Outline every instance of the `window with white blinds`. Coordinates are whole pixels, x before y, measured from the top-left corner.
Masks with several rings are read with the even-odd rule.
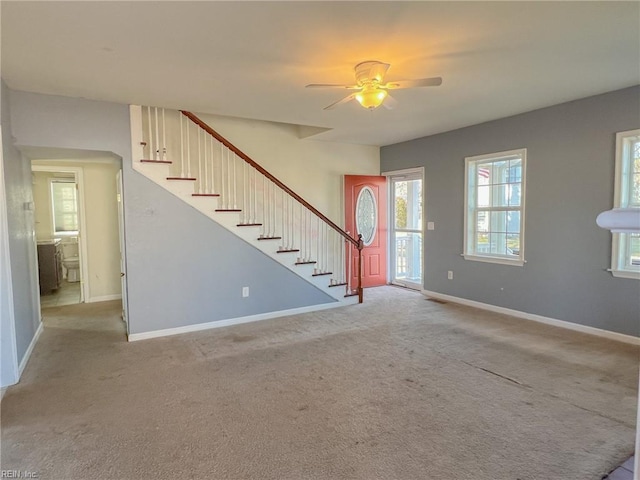
[[[77,192],[76,183],[72,181],[51,180],[51,187],[54,235],[70,235],[78,233],[78,219]]]

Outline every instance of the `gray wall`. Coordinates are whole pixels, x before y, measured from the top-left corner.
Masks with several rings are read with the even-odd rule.
[[[640,128],[640,87],[633,87],[465,128],[381,148],[381,172],[423,166],[425,170],[425,219],[435,222],[435,230],[425,233],[425,271],[424,286],[427,290],[630,335],[640,335],[640,285],[638,280],[616,278],[604,270],[611,266],[611,233],[596,227],[595,218],[599,213],[613,207],[615,132]],[[527,148],[525,243],[525,267],[517,267],[469,261],[462,259],[464,202],[464,157],[519,148]],[[447,280],[447,270],[454,270],[454,280]]]
[[[15,342],[18,364],[22,361],[40,323],[40,313],[38,309],[38,299],[37,260],[36,255],[33,210],[26,207],[33,200],[31,185],[31,171],[28,163],[23,158],[20,152],[15,148],[11,134],[10,104],[8,100],[9,92],[4,82],[1,82],[1,111],[3,154],[3,167],[7,213],[9,258],[11,273],[15,327]]]
[[[129,106],[74,98],[10,91],[12,125],[17,144],[23,146],[63,148],[108,151],[122,157],[125,209],[129,318],[131,333],[140,333],[286,309],[332,302],[331,298],[212,222],[132,169],[129,117]],[[242,300],[240,293],[243,286],[251,286],[251,296]]]

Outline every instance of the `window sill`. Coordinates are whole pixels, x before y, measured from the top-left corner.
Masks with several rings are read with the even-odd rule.
[[[514,260],[501,257],[481,256],[475,255],[463,254],[464,259],[474,261],[499,264],[513,266],[522,266],[527,262],[519,259],[514,259]]]
[[[640,272],[636,271],[620,270],[608,269],[609,272],[615,277],[619,278],[636,279],[640,280]]]

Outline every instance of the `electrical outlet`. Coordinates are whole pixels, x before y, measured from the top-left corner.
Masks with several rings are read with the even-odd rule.
[[[448,280],[453,280],[453,271],[448,271]]]
[[[243,287],[242,290],[242,297],[244,298],[249,297],[249,287]]]

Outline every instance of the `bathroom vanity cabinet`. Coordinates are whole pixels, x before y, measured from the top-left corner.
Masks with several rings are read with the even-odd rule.
[[[63,278],[62,263],[62,252],[60,240],[51,240],[47,241],[38,242],[37,246],[40,288],[40,294],[48,294],[60,287]]]

